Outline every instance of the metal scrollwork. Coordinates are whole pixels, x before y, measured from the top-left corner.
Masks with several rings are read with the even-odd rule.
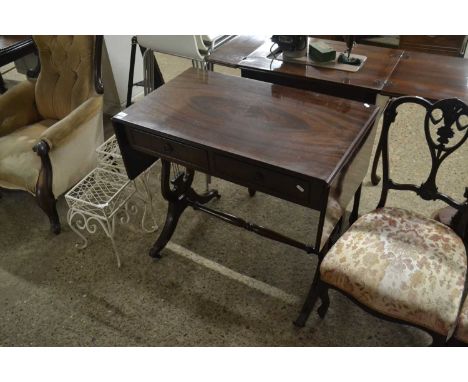
[[[156,216],[154,208],[153,192],[151,191],[150,184],[150,168],[138,177],[135,181],[136,197],[140,199],[143,203],[143,212],[140,226],[143,231],[147,233],[155,232],[159,228],[156,222]]]
[[[80,249],[84,249],[87,247],[88,241],[81,231],[87,231],[92,234],[96,233],[97,229],[97,222],[101,226],[106,235],[111,241],[115,256],[116,256],[117,264],[120,269],[121,265],[121,262],[118,250],[114,240],[115,226],[115,216],[109,219],[104,219],[83,213],[82,211],[71,208],[67,214],[67,220],[70,228],[84,241],[80,244],[76,242],[75,246]],[[73,218],[78,217],[78,220]]]
[[[78,235],[81,241],[75,245],[80,249],[86,248],[88,241],[82,232],[96,233],[98,226],[102,227],[106,235],[111,241],[118,266],[120,267],[120,257],[114,240],[115,226],[115,221],[121,224],[129,224],[132,216],[138,215],[140,205],[135,202],[140,201],[143,205],[143,212],[140,225],[143,231],[149,233],[157,230],[156,215],[154,210],[153,195],[150,188],[150,173],[154,166],[148,169],[135,180],[130,181],[126,175],[124,165],[116,138],[113,136],[96,149],[98,160],[98,167],[83,179],[65,195],[69,208],[67,219],[72,230]]]

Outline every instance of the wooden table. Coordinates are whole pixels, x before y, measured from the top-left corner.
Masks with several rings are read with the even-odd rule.
[[[468,103],[468,60],[462,58],[445,56],[434,56],[433,54],[417,52],[405,52],[381,93],[389,97],[410,96],[414,95],[425,98],[433,102],[447,98],[458,98],[467,103]],[[377,148],[371,171],[371,181],[373,185],[377,185],[381,179],[377,174],[378,163],[383,148],[379,145]]]
[[[258,48],[247,57],[238,63],[243,77],[255,79],[319,92],[374,104],[377,96],[382,90],[397,65],[400,58],[403,54],[403,50],[385,48],[363,45],[358,45],[353,49],[353,53],[366,56],[367,60],[358,72],[349,72],[294,63],[290,63],[270,58],[270,54],[273,46],[272,41],[267,41]],[[323,40],[338,52],[343,52],[346,48],[345,43],[339,41]]]
[[[12,35],[5,35],[0,37],[0,67],[5,65],[9,63],[35,51],[35,46],[34,42],[30,36]],[[0,73],[0,93],[2,93],[6,90],[4,86],[3,80]]]
[[[268,37],[266,36],[259,36],[253,35],[251,36],[237,36],[232,39],[218,48],[209,56],[208,61],[214,64],[219,64],[225,66],[237,68],[240,62],[265,42]]]
[[[407,51],[401,58],[397,66],[383,89],[382,94],[390,96],[416,95],[434,101],[446,98],[458,98],[468,103],[468,59],[456,57],[442,56],[436,56],[433,54]]]
[[[272,44],[268,38],[262,44],[259,38],[253,39],[249,36],[238,36],[235,46],[228,43],[220,49],[215,63],[220,64],[224,62],[241,69],[242,76],[292,86],[370,103],[374,104],[377,94],[393,97],[406,96],[420,96],[432,101],[456,97],[468,103],[468,60],[463,58],[444,56],[425,53],[361,45],[357,45],[353,50],[354,53],[366,55],[368,59],[360,71],[353,73],[282,62],[267,58]],[[377,185],[380,179],[376,173],[381,150],[380,146],[376,153],[371,173],[372,184]],[[326,40],[328,44],[334,47],[338,52],[344,50],[344,43]],[[245,52],[252,49],[256,43],[258,48],[244,59],[239,59]],[[241,55],[236,53],[245,42],[246,46]]]
[[[381,92],[403,53],[403,50],[361,45],[356,46],[353,52],[357,54],[366,55],[368,59],[360,71],[353,73],[310,66],[274,60],[268,57],[271,53],[272,43],[268,37],[252,36],[240,36],[221,47],[212,55],[207,60],[215,64],[231,66],[241,69],[242,76],[249,78],[300,88],[374,104],[377,94]],[[338,52],[342,52],[347,48],[343,42],[338,41],[324,40]]]
[[[371,96],[378,93],[390,96],[420,96],[434,101],[439,99],[456,97],[468,102],[468,59],[425,53],[359,45],[352,49],[354,53],[367,55],[368,59],[361,70],[356,73],[348,73],[296,64],[278,63],[266,58],[272,43],[267,37],[262,41],[260,37],[244,36],[239,36],[232,42],[228,42],[218,50],[214,63],[221,65],[225,64],[240,68],[243,75],[260,79],[270,82],[277,82],[303,88],[358,100],[367,94]],[[344,51],[344,44],[336,41],[326,41],[338,51]],[[241,56],[247,56],[244,60]],[[248,51],[252,52],[246,55]]]
[[[328,216],[333,216],[335,227],[344,213],[347,205],[356,193],[352,219],[356,219],[361,184],[367,170],[375,134],[373,127],[379,108],[352,101],[268,83],[214,73],[190,69],[156,90],[112,119],[128,175],[132,180],[158,158],[162,159],[161,187],[163,196],[168,202],[168,212],[163,230],[150,251],[150,256],[157,257],[170,239],[185,208],[189,206],[268,238],[299,248],[309,253],[319,253],[328,238],[321,235]],[[216,190],[204,195],[197,194],[191,187],[195,170],[278,197],[285,200],[320,211],[319,226],[314,246],[301,243],[276,232],[206,206],[211,199],[219,196]],[[186,166],[186,170],[177,175],[172,182],[174,189],[170,188],[171,162]]]

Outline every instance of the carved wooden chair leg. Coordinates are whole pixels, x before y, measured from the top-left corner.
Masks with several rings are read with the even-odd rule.
[[[381,155],[382,155],[382,143],[379,141],[375,154],[372,166],[371,175],[371,182],[373,186],[378,185],[381,179],[377,174],[377,169]]]
[[[249,187],[248,190],[250,197],[252,197],[256,194],[256,190],[252,189],[254,188]]]
[[[328,293],[329,289],[327,284],[324,283],[319,280],[317,288],[318,290],[319,296],[321,300],[321,304],[318,309],[317,312],[320,318],[324,318],[328,310],[330,303],[330,301]]]
[[[352,211],[349,218],[349,224],[350,226],[358,219],[359,215],[359,210],[360,200],[362,188],[362,183],[361,183],[356,192],[354,196],[353,207]]]
[[[56,201],[54,197],[52,192],[48,192],[48,190],[41,190],[40,188],[36,190],[36,200],[39,206],[48,217],[49,219],[51,231],[55,234],[59,234],[61,231],[61,227],[59,218],[58,213],[56,207]]]
[[[431,334],[432,338],[432,342],[430,346],[433,347],[443,347],[447,346],[447,344],[445,336],[444,336],[434,333]]]
[[[61,227],[59,218],[56,207],[56,201],[53,195],[46,195],[46,193],[42,193],[37,189],[36,199],[38,204],[41,209],[45,212],[49,219],[51,231],[55,234],[59,234],[61,231]]]
[[[49,156],[49,146],[46,141],[41,141],[32,149],[41,157],[41,168],[36,185],[36,199],[39,207],[48,215],[52,232],[56,234],[60,234],[61,228],[59,218],[56,207],[56,200],[52,191],[53,177],[52,168]]]

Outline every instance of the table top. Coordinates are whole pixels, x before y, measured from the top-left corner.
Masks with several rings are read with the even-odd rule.
[[[35,48],[34,42],[31,36],[9,35],[0,36],[0,67],[7,64],[28,54],[33,52]]]
[[[218,48],[214,52],[208,56],[208,61],[213,63],[231,67],[237,67],[241,61],[265,42],[268,37],[259,35],[245,36],[245,35],[235,37]]]
[[[385,95],[396,96],[410,95],[423,97],[434,101],[439,99],[456,97],[468,102],[468,59],[395,49],[358,45],[353,49],[353,53],[368,55],[368,60],[361,70],[355,73],[334,71],[297,64],[286,64],[279,61],[272,64],[272,60],[263,58],[269,53],[271,42],[267,36],[262,42],[261,37],[245,36],[239,36],[234,40],[221,47],[215,63],[255,70],[256,69],[325,82],[329,81],[344,84],[353,84],[375,90]],[[330,41],[326,41],[338,51],[344,50],[344,43]],[[245,59],[240,59],[247,51],[252,51]]]
[[[442,56],[427,53],[415,52],[405,52],[387,84],[384,87],[383,94],[400,96],[401,95],[417,95],[434,101],[440,99],[457,97],[468,103],[468,59],[456,57]]]
[[[358,45],[353,49],[353,53],[366,56],[368,58],[358,72],[348,72],[340,70],[286,62],[269,58],[272,46],[272,41],[267,41],[243,60],[239,62],[239,67],[244,68],[266,71],[271,71],[290,76],[300,77],[306,79],[330,82],[352,86],[361,87],[378,91],[382,90],[398,63],[398,62],[404,51],[397,49],[383,48],[365,45]],[[337,54],[346,50],[346,46],[344,42],[328,40],[323,40],[331,47],[336,50]]]
[[[377,107],[353,101],[269,83],[193,69],[188,70],[125,110],[126,115],[118,121],[151,131],[159,135],[216,150],[290,172],[321,180],[329,184],[372,126],[378,112]]]
[[[32,36],[24,35],[0,35],[0,51],[7,48],[11,47],[11,46],[23,41],[30,40]]]

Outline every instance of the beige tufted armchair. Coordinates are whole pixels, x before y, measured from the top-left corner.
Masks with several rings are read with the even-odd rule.
[[[33,37],[38,49],[40,61],[40,73],[36,81],[27,80],[10,89],[0,97],[0,188],[24,190],[34,195],[40,208],[49,216],[52,232],[60,233],[60,223],[56,208],[56,198],[64,193],[95,167],[96,158],[95,149],[103,140],[102,114],[103,104],[103,90],[100,73],[102,44],[102,36],[38,36]]]

